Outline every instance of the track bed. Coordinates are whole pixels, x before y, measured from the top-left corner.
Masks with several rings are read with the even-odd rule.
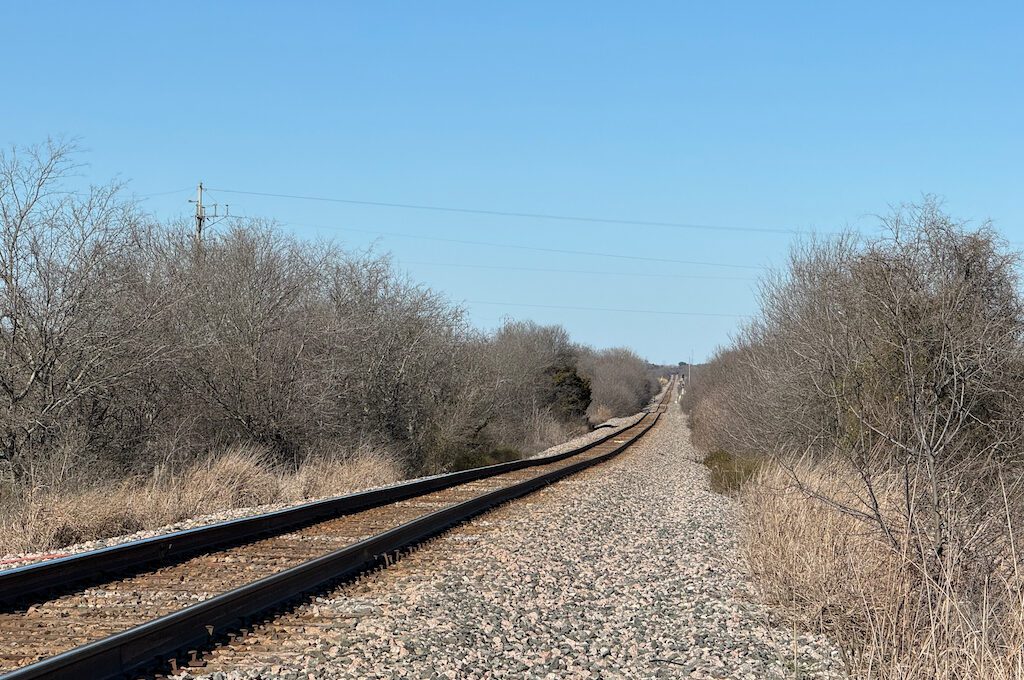
[[[0,612],[0,672],[7,678],[70,677],[116,677],[176,661],[192,647],[198,651],[226,633],[240,629],[255,617],[311,590],[389,560],[389,555],[471,516],[617,454],[652,427],[665,407],[663,401],[638,421],[576,451],[540,459],[487,469],[485,477],[455,482],[451,486],[342,515],[238,544],[180,557],[50,598],[37,596]],[[46,569],[46,562],[17,570],[31,576],[31,569]],[[173,538],[161,537],[169,547]]]

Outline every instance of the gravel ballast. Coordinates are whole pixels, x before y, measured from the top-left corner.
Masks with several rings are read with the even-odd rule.
[[[769,608],[759,604],[744,573],[736,536],[737,509],[734,502],[709,490],[708,473],[691,445],[684,418],[673,405],[652,433],[619,457],[468,522],[423,545],[389,569],[376,571],[274,620],[268,627],[213,655],[201,677],[184,673],[179,678],[505,678],[844,678],[838,651],[823,638],[779,624]]]

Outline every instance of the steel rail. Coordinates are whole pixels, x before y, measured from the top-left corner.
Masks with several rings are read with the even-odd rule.
[[[323,556],[245,585],[127,630],[18,669],[2,676],[3,680],[74,679],[85,677],[103,680],[118,678],[159,666],[191,649],[204,649],[216,638],[239,628],[255,618],[287,603],[303,594],[345,579],[385,562],[390,554],[442,532],[452,526],[498,505],[525,495],[583,469],[599,464],[619,454],[637,441],[658,422],[664,403],[630,426],[613,434],[617,436],[645,422],[643,427],[611,450],[431,513]]]
[[[96,584],[158,565],[173,563],[198,554],[250,542],[343,516],[394,503],[466,483],[526,468],[548,464],[581,454],[615,437],[625,434],[642,423],[645,416],[624,428],[616,429],[592,442],[559,454],[491,465],[397,484],[382,488],[322,500],[258,515],[220,522],[0,571],[0,611],[9,611],[15,606],[40,597],[70,592],[84,582]]]

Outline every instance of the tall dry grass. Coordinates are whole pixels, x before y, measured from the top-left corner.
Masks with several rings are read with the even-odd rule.
[[[684,400],[696,442],[708,450],[774,458],[741,494],[750,520],[745,542],[755,575],[769,597],[833,637],[846,650],[853,674],[868,678],[975,678],[998,680],[1024,677],[1024,622],[1018,527],[1024,524],[1024,297],[1020,292],[1021,259],[987,223],[975,229],[943,213],[937,201],[928,198],[921,205],[900,207],[882,221],[882,235],[861,237],[848,233],[795,245],[786,269],[762,280],[760,311],[699,374]]]
[[[793,617],[828,634],[844,650],[853,676],[883,680],[938,679],[1017,680],[1024,677],[1024,576],[1021,572],[1014,515],[1008,502],[1005,516],[991,518],[975,530],[983,533],[989,554],[947,554],[941,579],[924,573],[916,557],[920,553],[912,532],[896,533],[895,542],[877,527],[839,509],[833,502],[851,508],[864,507],[856,471],[839,463],[782,465],[777,462],[766,465],[739,493],[747,519],[743,543],[754,577],[765,595]],[[893,475],[876,484],[878,500],[894,528],[899,526],[902,481]]]
[[[217,511],[319,498],[392,483],[405,477],[402,468],[393,457],[377,451],[361,450],[345,456],[312,458],[292,471],[281,469],[265,449],[250,445],[236,446],[200,461],[177,473],[158,468],[148,477],[127,479],[114,483],[84,487],[83,491],[64,488],[27,489],[0,499],[0,554],[50,550],[72,544],[155,528]]]

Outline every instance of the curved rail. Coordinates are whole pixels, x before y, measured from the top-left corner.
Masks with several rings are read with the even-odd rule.
[[[2,676],[6,680],[46,678],[118,678],[148,668],[174,663],[180,654],[209,646],[213,641],[300,596],[389,561],[391,554],[439,533],[457,523],[621,453],[653,427],[665,408],[666,398],[636,422],[575,450],[552,456],[491,466],[311,504],[264,515],[177,533],[188,540],[178,545],[174,534],[54,561],[66,563],[58,569],[69,569],[68,564],[88,565],[100,555],[114,555],[122,565],[137,566],[140,560],[166,559],[167,555],[189,554],[229,541],[236,544],[239,537],[230,538],[224,527],[240,527],[246,536],[263,536],[269,531],[286,532],[321,521],[313,518],[360,512],[356,508],[377,507],[483,479],[496,478],[525,468],[542,467],[540,473],[448,505],[330,552],[114,634],[20,668]],[[55,568],[44,562],[11,571],[25,574],[36,568],[42,575]],[[32,587],[51,582],[52,572],[44,577],[29,577]],[[275,528],[259,529],[252,521],[267,518]]]
[[[0,612],[42,597],[70,591],[83,583],[94,584],[146,568],[174,562],[203,552],[254,541],[263,537],[284,533],[330,519],[386,505],[474,481],[522,469],[548,464],[576,456],[640,425],[639,421],[570,451],[539,458],[520,460],[445,474],[368,491],[341,496],[238,519],[225,521],[0,571]]]

